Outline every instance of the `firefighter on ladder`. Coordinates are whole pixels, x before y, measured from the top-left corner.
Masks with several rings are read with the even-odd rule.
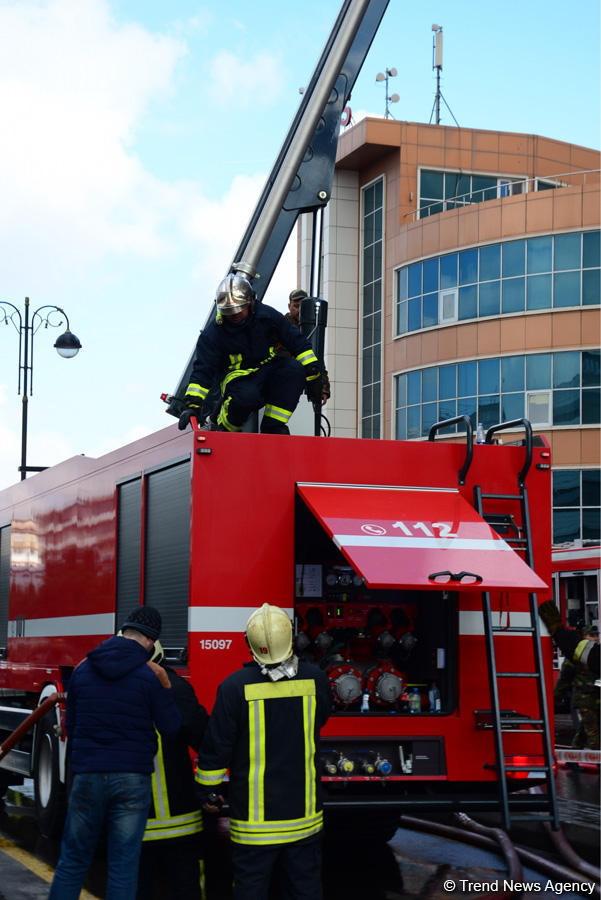
[[[189,752],[189,746],[198,752],[207,723],[208,714],[197,698],[192,685],[164,663],[164,650],[157,640],[152,661],[163,668],[170,682],[173,698],[182,718],[182,727],[176,735],[164,740],[158,735],[158,747],[152,777],[152,802],[143,838],[139,870],[137,900],[149,900],[153,895],[153,885],[168,873],[169,885],[175,900],[200,900],[206,896],[202,840],[203,820],[195,784],[193,767]]]
[[[179,428],[184,430],[193,416],[201,420],[203,404],[215,380],[219,381],[222,402],[216,419],[218,431],[239,432],[250,413],[265,407],[260,432],[276,434],[289,434],[288,423],[304,388],[310,401],[321,402],[321,375],[318,361],[307,339],[279,312],[271,307],[256,302],[256,296],[248,279],[239,274],[230,274],[220,283],[215,300],[217,314],[199,336],[191,378],[183,400],[184,407],[179,420]],[[289,350],[293,358],[284,358],[276,355],[279,343]]]
[[[321,876],[321,839],[323,816],[316,762],[320,730],[328,718],[331,706],[331,694],[326,674],[316,666],[299,660],[293,652],[291,621],[282,609],[265,603],[250,616],[246,628],[246,637],[253,659],[224,680],[220,686],[199,756],[196,778],[205,798],[204,810],[217,812],[222,799],[218,792],[229,768],[229,798],[235,900],[267,900],[272,875],[277,865],[282,895],[287,900],[318,900],[322,899]]]

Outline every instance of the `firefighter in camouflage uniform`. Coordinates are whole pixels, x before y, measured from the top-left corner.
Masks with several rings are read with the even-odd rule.
[[[571,694],[570,707],[576,717],[576,730],[571,743],[572,748],[599,749],[600,745],[599,723],[600,701],[600,692],[595,683],[595,677],[590,671],[566,658],[562,665],[560,676],[555,688],[554,695],[556,702]],[[598,630],[592,626],[588,626],[581,630],[582,637],[590,641],[599,641]]]
[[[235,900],[267,900],[272,875],[277,866],[280,883],[280,896],[286,900],[321,900],[321,835],[323,819],[319,777],[316,770],[320,729],[328,719],[331,706],[331,694],[326,674],[316,666],[299,660],[293,652],[291,621],[283,610],[265,603],[251,615],[246,627],[246,638],[254,659],[222,681],[199,755],[196,779],[206,799],[205,810],[217,812],[217,796],[229,768],[228,800],[230,809]]]

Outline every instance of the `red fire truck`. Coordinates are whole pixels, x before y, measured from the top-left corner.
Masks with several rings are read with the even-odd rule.
[[[553,780],[544,680],[550,676],[551,640],[539,638],[535,603],[550,596],[549,449],[533,445],[527,421],[525,441],[513,446],[489,443],[474,446],[468,419],[466,445],[441,441],[407,442],[181,431],[174,425],[98,459],[77,456],[0,493],[0,648],[1,729],[7,734],[51,692],[67,690],[70,673],[87,651],[116,630],[134,605],[147,602],[161,610],[166,658],[190,678],[202,702],[210,708],[219,682],[249,657],[243,634],[248,614],[264,601],[282,606],[294,620],[296,652],[327,670],[335,699],[335,711],[324,732],[320,756],[328,804],[425,804],[454,809],[540,807],[540,795],[512,800],[508,789]],[[66,777],[62,706],[53,711],[1,763],[5,770],[34,778],[37,809],[43,829],[49,830],[56,817]],[[528,504],[537,512],[530,530]]]
[[[53,693],[68,691],[70,674],[87,651],[114,632],[135,604],[147,603],[161,610],[167,660],[191,680],[201,701],[210,708],[219,682],[248,658],[243,632],[250,612],[264,602],[280,605],[294,620],[296,652],[328,672],[336,708],[323,734],[319,760],[327,805],[500,810],[506,828],[516,816],[534,815],[558,823],[546,686],[551,684],[551,641],[540,635],[536,605],[551,595],[550,452],[544,441],[534,442],[529,422],[521,420],[490,427],[484,444],[474,446],[472,421],[464,416],[432,427],[428,440],[417,442],[221,433],[202,428],[181,433],[174,425],[98,459],[77,456],[0,493],[0,741]],[[341,114],[388,0],[345,0],[231,268],[256,282],[259,303],[300,211],[315,213],[311,295],[319,298],[319,214],[330,197]],[[68,776],[61,702],[0,761],[0,786],[33,775],[39,823],[46,833],[57,824]],[[440,440],[446,426],[461,423],[466,443]],[[177,415],[188,378],[185,371],[168,409]],[[516,792],[509,789],[545,783],[547,793]],[[315,326],[322,322],[323,301],[311,300]]]

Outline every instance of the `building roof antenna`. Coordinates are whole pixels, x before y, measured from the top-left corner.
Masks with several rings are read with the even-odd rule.
[[[393,67],[389,68],[387,66],[384,73],[378,72],[376,76],[376,82],[385,82],[386,99],[385,112],[385,118],[394,118],[389,108],[389,103],[396,103],[400,99],[399,94],[395,93],[389,95],[388,90],[389,92],[388,82],[390,77],[396,77],[398,74],[397,69]]]
[[[429,122],[431,124],[433,115],[435,114],[435,124],[440,125],[440,101],[442,100],[447,108],[457,126],[460,126],[442,93],[440,86],[440,81],[443,64],[443,27],[436,24],[432,24],[431,29],[433,33],[433,55],[432,68],[436,70],[436,75],[437,85],[435,98]]]

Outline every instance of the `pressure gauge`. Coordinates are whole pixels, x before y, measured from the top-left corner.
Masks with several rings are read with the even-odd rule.
[[[343,586],[347,586],[351,585],[352,581],[352,576],[350,572],[342,572],[339,577],[339,583]]]
[[[358,587],[362,585],[363,581],[362,577],[356,573],[354,573],[352,578],[352,582],[354,586]]]
[[[333,572],[329,572],[326,576],[326,584],[329,586],[335,586],[337,582],[337,577],[335,573]]]

